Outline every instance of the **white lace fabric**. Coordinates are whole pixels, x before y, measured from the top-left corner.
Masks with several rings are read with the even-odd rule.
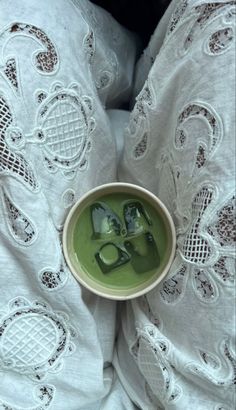
[[[177,237],[177,246],[175,260],[165,280],[151,292],[145,296],[127,304],[122,317],[122,330],[117,347],[116,366],[123,383],[128,386],[131,397],[144,409],[175,409],[214,410],[235,408],[235,255],[236,228],[235,223],[235,1],[186,1],[172,3],[137,66],[135,90],[138,94],[126,129],[124,154],[120,164],[119,179],[136,183],[154,192],[168,207],[175,222]],[[141,394],[135,392],[134,373],[139,381],[141,374],[144,379]],[[153,59],[150,65],[150,53]]]
[[[0,410],[134,410],[135,404],[143,410],[171,409],[182,410],[234,410],[235,332],[234,310],[235,302],[234,271],[235,265],[235,127],[235,1],[173,1],[156,30],[147,49],[137,64],[133,92],[136,102],[130,115],[106,110],[114,108],[127,99],[131,91],[136,49],[132,35],[118,25],[110,15],[85,0],[0,0],[0,329]],[[175,260],[166,279],[149,294],[123,305],[121,327],[114,356],[114,344],[116,333],[116,302],[99,298],[81,288],[68,270],[63,257],[61,237],[65,217],[73,203],[85,192],[97,185],[115,180],[117,176],[117,155],[114,137],[119,137],[126,122],[124,150],[118,140],[119,179],[139,184],[156,193],[172,213],[177,233],[177,247]]]
[[[131,88],[132,73],[136,51],[133,39],[107,14],[87,1],[75,2],[67,0],[36,1],[32,0],[16,1],[0,0],[0,286],[1,290],[0,307],[0,408],[15,410],[43,410],[47,409],[64,410],[91,410],[117,408],[133,410],[134,406],[119,382],[111,365],[114,347],[116,308],[115,302],[81,294],[80,286],[73,278],[64,261],[61,242],[61,235],[64,221],[69,209],[80,196],[93,187],[116,179],[116,149],[105,107],[109,108],[117,101],[125,100]],[[105,35],[108,31],[113,33],[106,42]]]

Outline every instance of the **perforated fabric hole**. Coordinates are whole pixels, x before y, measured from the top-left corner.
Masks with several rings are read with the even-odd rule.
[[[141,140],[136,146],[134,150],[134,156],[136,159],[142,157],[145,153],[147,149],[148,136],[147,133],[145,133],[142,138]]]
[[[210,39],[208,44],[209,50],[212,54],[219,54],[230,46],[233,41],[233,32],[232,28],[231,29],[230,27],[219,30],[211,35]]]
[[[232,271],[228,269],[227,264],[226,266],[227,261],[227,257],[225,256],[223,256],[219,258],[219,260],[213,265],[214,270],[221,280],[224,282],[232,284],[234,283],[234,263],[232,260]]]
[[[173,303],[177,301],[181,296],[183,293],[184,289],[184,279],[186,272],[186,266],[182,265],[178,271],[169,279],[163,282],[162,289],[160,290],[160,294],[163,300],[167,303]]]
[[[11,83],[15,89],[18,89],[18,81],[17,77],[16,62],[14,58],[12,58],[8,60],[5,67],[4,72],[6,76]]]
[[[204,300],[209,301],[211,300],[216,296],[214,287],[209,278],[209,275],[207,274],[202,270],[195,270],[194,273],[194,286],[197,293],[201,298],[202,299],[206,299]]]
[[[236,201],[234,195],[222,208],[222,209],[217,212],[217,220],[214,224],[210,225],[208,229],[208,233],[213,236],[216,241],[219,242],[221,246],[234,246],[236,242]]]

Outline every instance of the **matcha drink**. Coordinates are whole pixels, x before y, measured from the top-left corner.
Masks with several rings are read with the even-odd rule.
[[[75,255],[84,271],[95,281],[106,286],[127,289],[131,287],[137,286],[151,278],[161,265],[165,257],[168,239],[167,229],[162,219],[158,216],[157,212],[148,202],[133,195],[122,193],[112,193],[103,196],[97,200],[86,206],[78,218],[74,227],[73,242]]]

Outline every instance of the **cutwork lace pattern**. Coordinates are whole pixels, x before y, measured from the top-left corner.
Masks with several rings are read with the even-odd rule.
[[[191,277],[194,292],[200,300],[209,303],[216,301],[219,293],[216,280],[231,286],[234,282],[233,277],[233,256],[221,256],[219,247],[228,249],[231,254],[236,240],[235,215],[235,195],[228,199],[208,220],[207,217],[213,208],[217,197],[217,190],[209,182],[202,185],[191,201],[191,212],[186,209],[181,212],[182,204],[174,204],[179,207],[176,216],[177,220],[178,250],[186,261],[190,262],[194,268]],[[204,104],[195,103],[189,105],[183,109],[178,117],[174,140],[175,156],[177,160],[167,173],[173,181],[178,201],[178,190],[183,189],[182,181],[189,181],[184,189],[192,189],[192,182],[188,180],[190,175],[193,179],[193,183],[206,166],[208,161],[214,154],[222,138],[222,126],[220,118],[212,108]],[[165,303],[176,303],[183,297],[188,275],[187,265],[182,264],[178,269],[172,272],[172,276],[163,282],[160,292],[160,296]],[[186,164],[184,173],[178,166],[178,159],[180,162],[183,153],[193,156],[193,161],[189,159],[189,168]],[[198,128],[202,127],[202,132],[194,135],[192,124],[188,123],[190,119],[198,121]],[[169,165],[169,157],[165,155],[163,166],[166,170]]]
[[[58,58],[57,53],[55,47],[44,31],[37,27],[32,25],[19,22],[16,22],[7,27],[0,35],[0,40],[7,41],[14,36],[22,35],[31,37],[36,41],[40,43],[47,51],[42,51],[34,55],[34,64],[38,70],[42,73],[51,73],[57,69],[58,63]]]
[[[68,317],[64,314],[57,312],[53,312],[49,305],[36,301],[31,303],[24,298],[17,298],[9,303],[9,311],[1,318],[0,327],[0,366],[6,370],[11,370],[26,375],[36,381],[41,380],[46,377],[48,372],[57,372],[62,369],[62,358],[74,351],[74,345],[71,339],[75,334],[73,329],[68,322]]]
[[[227,50],[229,46],[233,44],[232,34],[233,32],[231,27],[227,26],[229,20],[233,21],[235,11],[233,10],[233,6],[235,6],[235,1],[230,1],[228,2],[203,4],[195,7],[196,18],[187,36],[185,41],[184,46],[186,52],[192,44],[194,40],[199,34],[200,31],[204,29],[206,25],[211,23],[213,19],[219,16],[225,15],[226,19],[224,23],[226,26],[222,30],[214,32],[207,41],[208,53],[215,55]]]
[[[152,108],[154,101],[154,97],[153,93],[151,89],[151,84],[146,82],[142,90],[136,99],[136,103],[134,108],[130,116],[130,121],[128,126],[126,132],[129,137],[135,138],[135,144],[132,143],[132,155],[133,159],[137,160],[143,158],[147,152],[149,146],[148,131],[149,130],[148,123],[147,114],[148,110]]]
[[[167,31],[167,35],[168,35],[173,32],[179,23],[188,5],[188,1],[186,0],[181,0],[178,4],[172,16],[171,17],[169,25]]]
[[[235,384],[236,376],[236,361],[230,349],[228,340],[224,340],[221,344],[220,350],[219,357],[214,357],[216,356],[208,352],[199,351],[203,365],[195,363],[188,363],[185,367],[190,378],[193,375],[200,378],[206,382],[218,387],[224,387],[226,388]],[[227,376],[224,377],[223,374],[226,370]],[[221,363],[221,366],[218,364]]]
[[[0,95],[0,175],[10,175],[16,178],[31,190],[35,191],[39,189],[39,185],[32,169],[28,162],[24,158],[21,154],[13,152],[9,149],[6,143],[6,133],[13,122],[13,117],[9,106],[4,97]]]
[[[68,271],[64,263],[61,263],[60,268],[56,270],[50,268],[46,268],[39,272],[39,281],[41,285],[44,289],[48,291],[52,291],[57,290],[63,286],[64,286],[68,278]]]
[[[45,163],[49,171],[53,172],[57,169],[64,171],[70,171],[77,166],[81,170],[86,169],[88,162],[87,155],[91,148],[91,134],[94,130],[95,126],[95,121],[92,116],[93,110],[93,105],[91,99],[86,96],[82,96],[79,84],[73,83],[66,90],[61,83],[54,83],[48,95],[45,90],[38,93],[44,97],[41,101],[37,118],[37,126],[35,129],[33,142],[41,144],[44,152]]]
[[[6,193],[4,191],[3,196],[4,200],[7,211],[8,219],[8,223],[9,229],[12,234],[13,238],[21,245],[31,245],[35,240],[37,235],[36,232],[36,228],[30,220],[23,212],[19,210]]]

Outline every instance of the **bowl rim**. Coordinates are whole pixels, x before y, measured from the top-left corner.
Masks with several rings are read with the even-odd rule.
[[[143,187],[132,183],[122,182],[110,182],[95,187],[83,194],[77,202],[71,208],[65,220],[63,229],[62,240],[62,247],[65,259],[68,266],[75,279],[82,285],[93,293],[107,299],[120,301],[132,299],[139,297],[149,292],[161,282],[168,272],[174,259],[176,248],[176,232],[173,220],[167,208],[157,196],[150,191]],[[144,196],[151,197],[154,202],[160,207],[166,217],[171,231],[170,235],[172,239],[171,244],[171,252],[168,261],[160,275],[151,283],[142,289],[128,295],[113,295],[94,288],[81,278],[80,273],[74,267],[71,261],[67,247],[68,229],[72,218],[76,210],[86,199],[100,191],[108,189],[113,187],[116,188],[123,188],[132,189],[141,192]]]

